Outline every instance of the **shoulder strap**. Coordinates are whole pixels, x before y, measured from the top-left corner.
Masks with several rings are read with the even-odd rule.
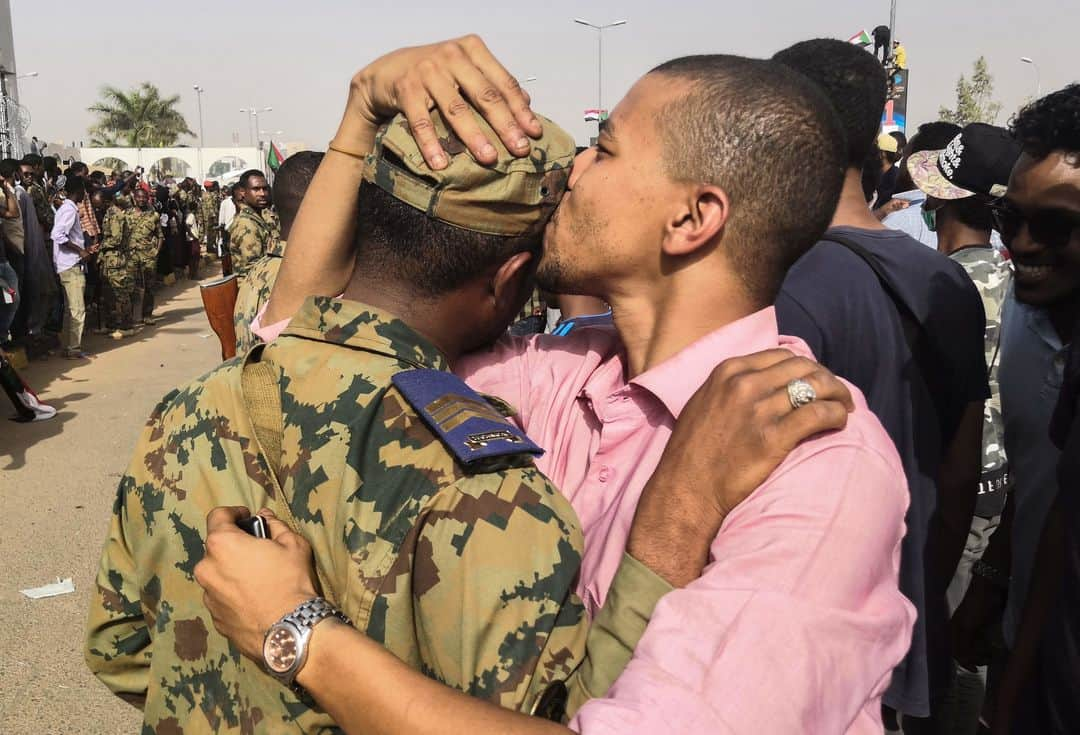
[[[827,240],[841,245],[859,257],[875,274],[882,287],[897,310],[901,320],[905,340],[912,354],[917,357],[921,350],[920,343],[922,342],[923,330],[921,322],[898,292],[890,279],[875,256],[859,243],[846,235],[831,230],[825,234]]]
[[[251,350],[245,359],[241,378],[244,403],[255,432],[259,451],[270,470],[269,479],[273,488],[271,495],[271,509],[295,533],[303,535],[294,516],[280,478],[284,420],[279,387],[281,371],[271,362],[260,359],[265,345],[261,344]],[[328,576],[316,557],[315,566],[322,593],[335,606],[341,608],[332,587],[328,582]]]
[[[540,455],[544,452],[515,425],[509,421],[493,406],[458,377],[446,371],[427,369],[418,369],[397,373],[391,378],[394,386],[466,471],[473,472],[490,470],[500,460],[527,454]]]
[[[900,319],[905,341],[924,383],[930,391],[942,432],[943,441],[950,440],[946,433],[946,415],[937,397],[944,394],[945,386],[941,372],[942,366],[949,364],[937,355],[933,345],[927,337],[923,324],[907,303],[900,295],[889,277],[875,256],[858,242],[847,235],[830,230],[825,234],[825,239],[843,246],[856,255],[873,271],[886,294],[897,310]]]

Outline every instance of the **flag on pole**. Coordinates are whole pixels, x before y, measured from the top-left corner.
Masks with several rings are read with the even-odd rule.
[[[271,139],[269,146],[266,162],[267,167],[272,171],[276,172],[283,162],[284,158],[279,148],[278,148]]]
[[[609,115],[607,109],[586,109],[584,112],[584,120],[588,122],[593,121],[601,122],[607,119]]]
[[[864,29],[859,32],[848,39],[848,42],[854,45],[865,47],[871,45],[874,41],[872,35],[866,30]]]

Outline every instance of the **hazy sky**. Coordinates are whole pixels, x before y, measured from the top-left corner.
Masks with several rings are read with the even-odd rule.
[[[39,77],[19,81],[21,98],[32,114],[31,132],[44,140],[85,141],[93,116],[86,111],[103,83],[129,88],[146,79],[182,97],[181,109],[197,134],[198,118],[193,83],[202,84],[206,145],[231,145],[234,132],[247,144],[247,119],[238,109],[252,105],[275,108],[259,119],[263,130],[285,132],[273,137],[322,148],[337,126],[349,76],[367,62],[392,49],[477,32],[518,78],[537,77],[529,86],[536,109],[563,124],[583,142],[596,126],[582,121],[582,110],[596,105],[596,32],[571,22],[576,15],[598,24],[626,18],[629,24],[604,32],[604,105],[610,108],[642,73],[663,60],[684,54],[722,52],[764,57],[797,40],[821,36],[845,37],[888,21],[889,0],[835,0],[797,3],[792,0],[567,2],[563,0],[480,2],[330,2],[326,0],[238,2],[187,0],[181,3],[100,3],[11,0],[18,72],[39,71]],[[1080,47],[1071,36],[1080,25],[1080,1],[1064,0],[898,0],[897,34],[907,47],[911,70],[909,123],[935,119],[939,104],[953,104],[956,78],[982,53],[995,77],[1003,122],[1036,89],[1035,70],[1018,58],[1031,55],[1039,65],[1044,93],[1080,78]]]

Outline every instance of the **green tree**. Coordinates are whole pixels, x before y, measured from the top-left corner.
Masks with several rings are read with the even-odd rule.
[[[98,116],[98,120],[90,129],[91,145],[107,147],[122,146],[166,147],[175,145],[181,135],[193,135],[184,117],[176,108],[180,101],[179,94],[163,98],[158,88],[149,82],[144,82],[137,87],[127,91],[111,86],[102,87],[100,100],[87,109]]]
[[[993,78],[989,71],[985,57],[980,56],[975,62],[970,81],[961,75],[956,86],[956,108],[951,110],[944,106],[939,108],[940,119],[964,126],[973,122],[995,123],[1001,109],[1001,104],[993,100]]]

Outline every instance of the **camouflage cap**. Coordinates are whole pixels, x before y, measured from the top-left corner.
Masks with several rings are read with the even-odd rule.
[[[365,165],[364,178],[404,202],[439,220],[470,231],[503,236],[518,236],[537,231],[547,222],[565,191],[576,149],[572,136],[552,122],[541,116],[544,132],[540,140],[533,140],[530,155],[522,158],[512,156],[484,120],[474,114],[481,129],[491,140],[498,153],[498,160],[488,167],[477,163],[464,144],[449,128],[437,110],[430,113],[436,133],[449,160],[448,166],[437,171],[428,167],[403,115],[398,115],[381,129]]]

